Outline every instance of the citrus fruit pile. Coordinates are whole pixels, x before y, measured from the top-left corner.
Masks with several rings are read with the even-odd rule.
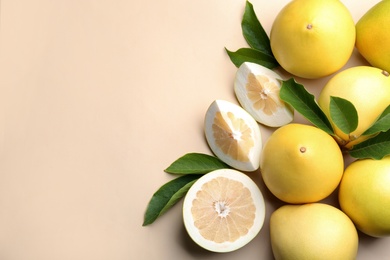
[[[237,104],[223,100],[215,100],[206,111],[204,122],[204,131],[207,143],[213,155],[189,153],[173,162],[165,171],[180,176],[162,186],[153,196],[147,208],[143,223],[148,226],[183,197],[183,221],[188,234],[200,246],[213,252],[229,252],[245,246],[260,232],[265,222],[265,202],[261,191],[250,175],[260,174],[265,186],[284,205],[271,213],[269,225],[272,251],[276,259],[355,259],[358,251],[359,231],[373,237],[390,237],[390,74],[390,38],[388,34],[389,24],[390,0],[383,0],[366,13],[356,25],[348,9],[338,0],[292,0],[276,15],[269,38],[255,15],[252,4],[247,1],[242,23],[244,36],[250,47],[240,49],[235,52],[225,50],[237,68],[234,83]],[[329,75],[331,79],[322,86],[317,98],[295,80],[304,78],[308,80],[321,78]],[[370,65],[365,64],[343,69],[355,47]],[[339,206],[327,204],[323,200],[336,192]],[[300,113],[310,124],[296,123],[294,119],[296,113]],[[275,72],[275,68],[284,69],[291,79],[285,79]],[[273,129],[272,133],[264,139],[262,128]]]

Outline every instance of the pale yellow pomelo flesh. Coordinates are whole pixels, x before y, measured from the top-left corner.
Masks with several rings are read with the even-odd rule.
[[[361,136],[376,120],[390,103],[390,77],[388,73],[380,69],[369,66],[355,66],[342,71],[333,76],[326,84],[322,90],[318,98],[318,104],[330,120],[341,145],[349,148],[358,143],[369,138]],[[332,121],[330,114],[330,96],[343,98],[351,102],[357,110],[358,116],[358,125],[356,129],[348,135],[342,132]]]
[[[223,100],[215,100],[209,107],[206,113],[204,124],[206,140],[214,154],[225,163],[238,170],[247,171],[253,171],[259,168],[259,164],[262,145],[261,132],[258,124],[250,114],[241,107],[233,103]]]
[[[390,236],[390,157],[388,156],[380,160],[365,159],[352,162],[346,169],[340,185],[339,194],[339,200],[341,208],[352,220],[360,231],[374,237],[379,237]]]
[[[390,0],[382,0],[375,5],[364,14],[359,20],[356,25],[356,47],[365,59],[373,66],[390,72],[390,4]]]
[[[286,202],[295,204],[316,202],[325,198],[331,194],[337,187],[342,177],[344,166],[343,155],[336,141],[328,134],[316,127],[307,125],[293,123],[281,127],[271,134],[271,135],[264,145],[260,162],[260,169],[264,182],[270,191],[279,199]]]
[[[279,96],[282,78],[276,72],[258,64],[248,62],[244,62],[238,69],[235,77],[234,86],[234,90],[238,100],[243,108],[258,122],[266,126],[277,127],[290,123],[294,117],[294,111],[292,107],[281,100]]]
[[[355,43],[355,24],[349,11],[339,0],[293,0],[286,5],[280,12],[275,19],[271,29],[270,38],[271,49],[276,59],[285,70],[296,76],[310,79],[323,77],[332,74],[344,66],[350,57],[353,51]]]
[[[206,174],[196,181],[186,194],[183,204],[183,217],[185,228],[192,239],[200,246],[210,251],[217,252],[228,252],[236,250],[244,246],[252,240],[260,231],[263,225],[265,216],[265,205],[263,196],[260,190],[254,181],[245,174],[235,170],[229,169],[221,169]]]
[[[286,205],[281,207],[272,213],[270,220],[270,231],[272,250],[276,260],[292,259],[307,260],[330,260],[351,260],[356,259],[358,247],[358,235],[355,227],[351,220],[340,210],[330,205],[318,203],[313,204],[293,205]]]

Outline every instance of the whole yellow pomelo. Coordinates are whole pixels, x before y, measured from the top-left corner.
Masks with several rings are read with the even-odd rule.
[[[322,259],[327,260],[351,260],[356,258],[358,246],[358,236],[357,231],[354,225],[347,215],[340,210],[330,205],[319,203],[295,205],[284,205],[273,212],[270,218],[270,234],[272,250],[276,260],[287,259],[312,260],[314,259],[318,260]]]
[[[356,24],[356,47],[361,54],[371,65],[390,72],[390,4],[390,0],[382,0],[365,13]]]
[[[293,0],[286,5],[279,13],[276,17],[273,23],[270,34],[270,42],[272,51],[276,59],[284,69],[294,75],[305,78],[318,78],[332,74],[344,66],[350,57],[353,51],[355,43],[355,25],[352,17],[348,9],[338,0]]]
[[[361,136],[363,132],[369,128],[376,120],[390,103],[390,77],[388,73],[377,68],[369,66],[357,66],[349,68],[338,73],[329,80],[324,87],[319,95],[318,100],[319,105],[331,121],[336,135],[341,138],[339,141],[341,145],[350,148],[354,145],[368,138],[369,137]],[[329,109],[331,96],[340,97],[349,101],[355,106],[358,114],[358,124],[357,129],[348,135],[344,133],[332,122]]]
[[[340,185],[339,194],[339,200],[341,208],[352,220],[360,231],[374,237],[390,236],[390,157],[388,156],[380,160],[365,159],[352,162],[346,169]]]
[[[270,191],[279,199],[286,202],[295,204],[316,202],[329,196],[336,188],[341,180],[344,169],[343,155],[336,141],[328,134],[316,127],[308,125],[292,123],[281,127],[274,131],[265,143],[263,149],[260,162],[260,169],[264,182]]]

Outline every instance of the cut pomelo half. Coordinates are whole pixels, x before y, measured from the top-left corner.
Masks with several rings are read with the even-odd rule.
[[[204,175],[196,181],[188,191],[184,199],[183,206],[183,218],[185,227],[189,235],[195,243],[209,251],[218,252],[230,252],[239,249],[251,241],[260,231],[263,225],[265,216],[265,204],[263,196],[260,190],[254,181],[245,174],[236,170],[230,169],[221,169],[210,172]]]
[[[230,166],[238,170],[247,171],[253,171],[259,168],[262,145],[261,135],[259,126],[252,116],[241,107],[228,101],[220,100],[215,100],[207,110],[205,118],[205,133],[206,139],[213,153],[221,160]]]
[[[254,63],[244,62],[238,69],[235,78],[234,87],[235,93],[242,107],[259,123],[272,127],[279,127],[289,123],[294,119],[294,111],[292,107],[281,100],[279,96],[282,78],[275,72],[263,66]]]

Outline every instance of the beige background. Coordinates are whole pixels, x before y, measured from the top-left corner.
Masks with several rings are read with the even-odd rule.
[[[163,171],[171,162],[188,152],[210,153],[203,136],[203,115],[213,99],[223,99],[237,103],[231,86],[236,69],[225,54],[224,47],[235,50],[246,45],[241,33],[240,24],[245,4],[245,0],[164,0],[135,1],[115,0],[70,0],[64,1],[42,0],[1,0],[0,27],[1,50],[0,87],[0,260],[12,260],[113,259],[117,260],[134,259],[272,259],[267,226],[270,212],[282,204],[269,194],[262,183],[258,172],[252,175],[262,190],[267,201],[267,216],[265,226],[259,235],[245,247],[233,253],[217,254],[202,250],[191,241],[182,226],[181,202],[150,226],[142,227],[143,215],[150,198],[159,187],[174,177]],[[390,238],[375,239],[362,235],[358,259],[385,259],[390,257]],[[277,13],[288,1],[252,0],[255,10],[268,34]],[[344,0],[345,5],[350,9],[355,21],[378,0],[362,1]],[[329,78],[315,81],[299,80],[315,93]],[[356,51],[346,67],[365,63]],[[262,127],[264,140],[272,130]],[[325,201],[334,204],[334,196]],[[297,121],[304,120],[297,115]]]

